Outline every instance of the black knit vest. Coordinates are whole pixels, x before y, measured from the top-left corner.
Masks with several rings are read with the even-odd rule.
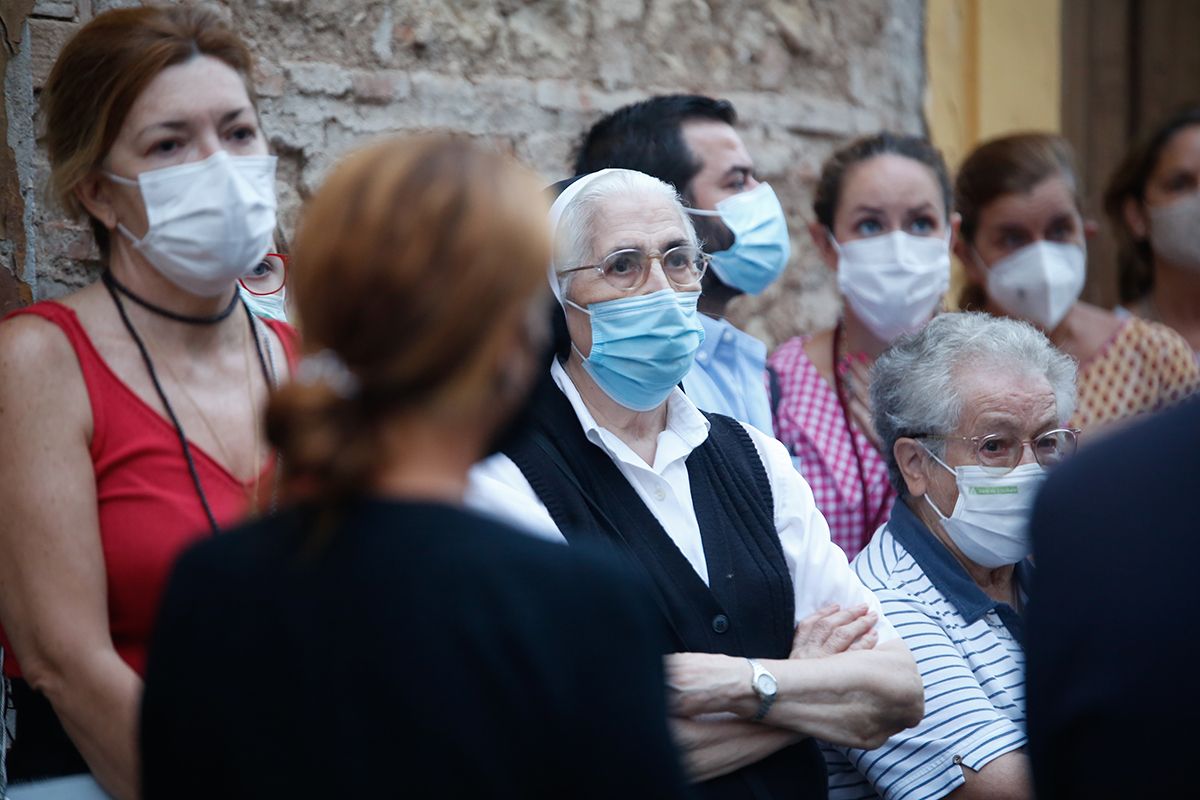
[[[686,464],[709,576],[707,586],[605,452],[588,440],[569,401],[556,386],[540,393],[536,418],[526,435],[504,451],[518,466],[568,542],[597,543],[612,547],[647,577],[672,636],[674,652],[700,652],[784,660],[790,653],[794,627],[794,588],[775,526],[771,487],[755,445],[741,425],[728,417],[705,413],[711,427],[708,438],[688,456]],[[750,766],[697,786],[702,798],[827,798],[825,763],[814,740],[807,739]]]

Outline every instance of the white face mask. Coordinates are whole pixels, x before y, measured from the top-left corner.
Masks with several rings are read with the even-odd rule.
[[[146,234],[139,240],[120,222],[117,227],[151,265],[183,290],[202,297],[215,297],[227,292],[235,281],[254,267],[269,250],[276,222],[275,156],[231,156],[223,150],[204,160],[140,173],[136,181],[108,173],[115,182],[140,187],[148,222]]]
[[[239,286],[239,292],[253,314],[259,317],[278,321],[287,322],[286,289],[282,287],[279,291],[266,295],[256,295]]]
[[[919,329],[930,319],[949,287],[950,275],[949,237],[915,236],[902,231],[839,244],[830,233],[830,241],[838,253],[838,284],[840,292],[858,317],[881,342],[890,342],[901,334]]]
[[[958,497],[951,515],[947,518],[934,504],[927,493],[922,497],[942,522],[942,526],[953,542],[964,555],[979,566],[992,569],[1021,561],[1032,553],[1032,543],[1029,534],[1029,521],[1037,492],[1046,478],[1046,471],[1037,463],[1024,464],[1003,475],[991,475],[983,466],[965,465],[952,468],[931,453],[936,462],[955,475],[958,492]]]
[[[1166,206],[1148,208],[1150,231],[1149,237],[1151,246],[1156,255],[1171,264],[1182,268],[1200,272],[1200,192],[1195,192]]]
[[[1032,322],[1047,331],[1054,329],[1078,299],[1083,289],[1086,273],[1086,251],[1082,246],[1072,243],[1038,241],[1024,247],[996,262],[987,272],[987,295],[1008,314]]]

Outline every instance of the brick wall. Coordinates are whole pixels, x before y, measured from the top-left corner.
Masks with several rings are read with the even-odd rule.
[[[838,306],[829,276],[813,255],[805,231],[811,188],[822,159],[845,138],[887,127],[910,132],[923,131],[923,0],[340,0],[228,0],[214,5],[245,35],[259,59],[258,85],[264,125],[280,158],[279,185],[284,229],[290,231],[300,205],[338,155],[373,135],[436,128],[461,131],[515,154],[553,181],[566,175],[573,145],[598,115],[651,93],[689,90],[731,99],[742,117],[741,131],[763,177],[773,184],[789,214],[795,247],[788,276],[761,297],[738,300],[734,317],[769,342],[833,322]],[[96,253],[85,225],[64,218],[43,199],[48,168],[36,142],[38,93],[61,44],[94,13],[129,2],[98,0],[0,1],[9,46],[5,79],[7,142],[0,194],[0,308],[61,294],[94,279]]]

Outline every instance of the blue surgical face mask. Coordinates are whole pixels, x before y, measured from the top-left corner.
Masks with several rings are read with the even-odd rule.
[[[582,362],[584,368],[602,390],[618,404],[635,411],[649,411],[661,405],[673,389],[691,369],[696,353],[704,339],[704,331],[697,316],[697,303],[701,292],[681,292],[665,289],[654,293],[594,303],[586,309],[569,300],[564,302],[590,316],[592,337],[591,352]]]
[[[285,288],[273,293],[265,295],[256,295],[239,286],[239,292],[253,314],[258,317],[287,322],[287,314]]]
[[[728,249],[714,253],[712,257],[712,268],[721,281],[734,288],[752,295],[759,295],[784,272],[790,256],[790,240],[785,216],[779,200],[768,183],[762,183],[752,190],[734,195],[717,203],[715,211],[688,209],[689,213],[699,216],[719,217],[735,236],[734,244]]]

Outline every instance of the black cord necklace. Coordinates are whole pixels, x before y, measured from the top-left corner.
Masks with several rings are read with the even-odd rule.
[[[201,316],[185,315],[160,306],[145,299],[135,293],[115,278],[109,269],[102,273],[102,280],[109,289],[111,294],[114,289],[148,311],[174,321],[192,325],[213,325],[225,320],[234,312],[240,298],[239,293],[235,291],[229,303],[223,310],[212,315]]]
[[[112,278],[107,270],[102,276],[102,280],[113,300],[123,324],[138,348],[157,394],[178,437],[193,485],[213,534],[218,534],[220,530],[199,477],[188,439],[162,387],[145,343],[134,327],[118,294],[119,290],[151,312],[159,314],[167,318],[192,324],[209,324],[196,322],[198,318],[181,316],[143,300],[131,294]],[[272,384],[262,346],[257,334],[253,314],[243,301],[242,306],[245,311],[264,379],[269,389]],[[229,308],[219,314],[220,319],[228,318],[240,297],[236,291]]]

